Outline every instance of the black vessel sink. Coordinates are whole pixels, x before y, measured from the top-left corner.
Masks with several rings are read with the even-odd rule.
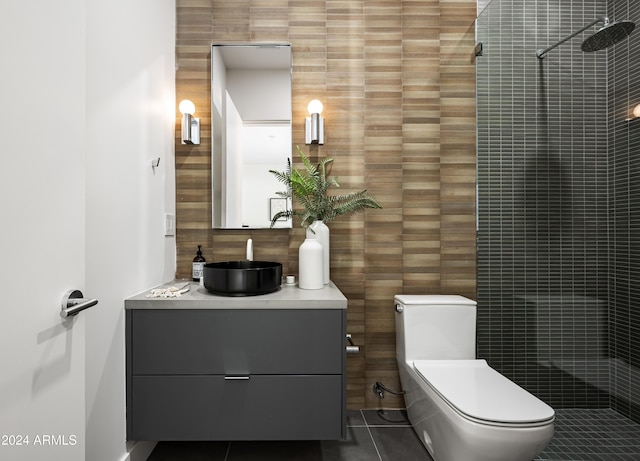
[[[280,289],[282,276],[282,264],[276,262],[243,260],[245,261],[233,261],[209,263],[204,265],[204,286],[210,293],[225,296],[252,296],[270,293]]]

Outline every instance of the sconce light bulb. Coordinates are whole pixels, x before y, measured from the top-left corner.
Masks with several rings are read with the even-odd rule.
[[[316,99],[313,99],[308,105],[308,110],[310,114],[318,114],[322,113],[323,107],[323,106],[322,102]]]
[[[193,102],[189,100],[185,99],[186,100],[182,100],[179,104],[179,111],[183,114],[188,114],[193,115],[195,112],[195,106]]]
[[[640,104],[637,104],[633,110],[633,116],[637,118],[640,118]]]

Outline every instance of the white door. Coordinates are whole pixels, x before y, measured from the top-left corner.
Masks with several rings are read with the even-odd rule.
[[[83,1],[41,2],[31,6],[21,0],[4,0],[0,5],[0,58],[2,62],[2,75],[0,87],[0,232],[0,275],[2,282],[0,320],[0,460],[83,460],[85,449],[85,334],[83,314],[63,323],[59,314],[62,297],[70,289],[85,289],[85,153],[84,128],[85,94],[85,13]]]

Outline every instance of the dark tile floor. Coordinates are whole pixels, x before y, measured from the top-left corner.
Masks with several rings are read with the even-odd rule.
[[[362,410],[348,412],[347,429],[347,439],[343,441],[231,442],[160,442],[147,460],[152,461],[321,461],[433,461],[413,430],[403,410]],[[555,435],[548,447],[533,461],[640,461],[640,425],[631,421],[612,410],[556,410]]]
[[[630,420],[611,409],[561,409],[556,411],[555,434],[549,445],[534,461],[542,460],[565,461],[640,461],[640,425]]]
[[[230,442],[159,442],[147,461],[283,461],[287,460],[308,461],[433,461],[411,427],[404,410],[357,410],[347,412],[347,438],[343,441]]]

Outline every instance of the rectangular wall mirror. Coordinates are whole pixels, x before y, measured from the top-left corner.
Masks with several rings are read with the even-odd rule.
[[[285,209],[290,209],[292,203],[276,194],[286,189],[268,170],[284,171],[292,151],[291,118],[292,111],[291,100],[291,47],[287,44],[263,44],[221,45],[213,44],[211,56],[212,137],[212,228],[234,229],[269,228],[274,214]],[[290,228],[292,223],[290,218],[276,223],[276,228]]]

